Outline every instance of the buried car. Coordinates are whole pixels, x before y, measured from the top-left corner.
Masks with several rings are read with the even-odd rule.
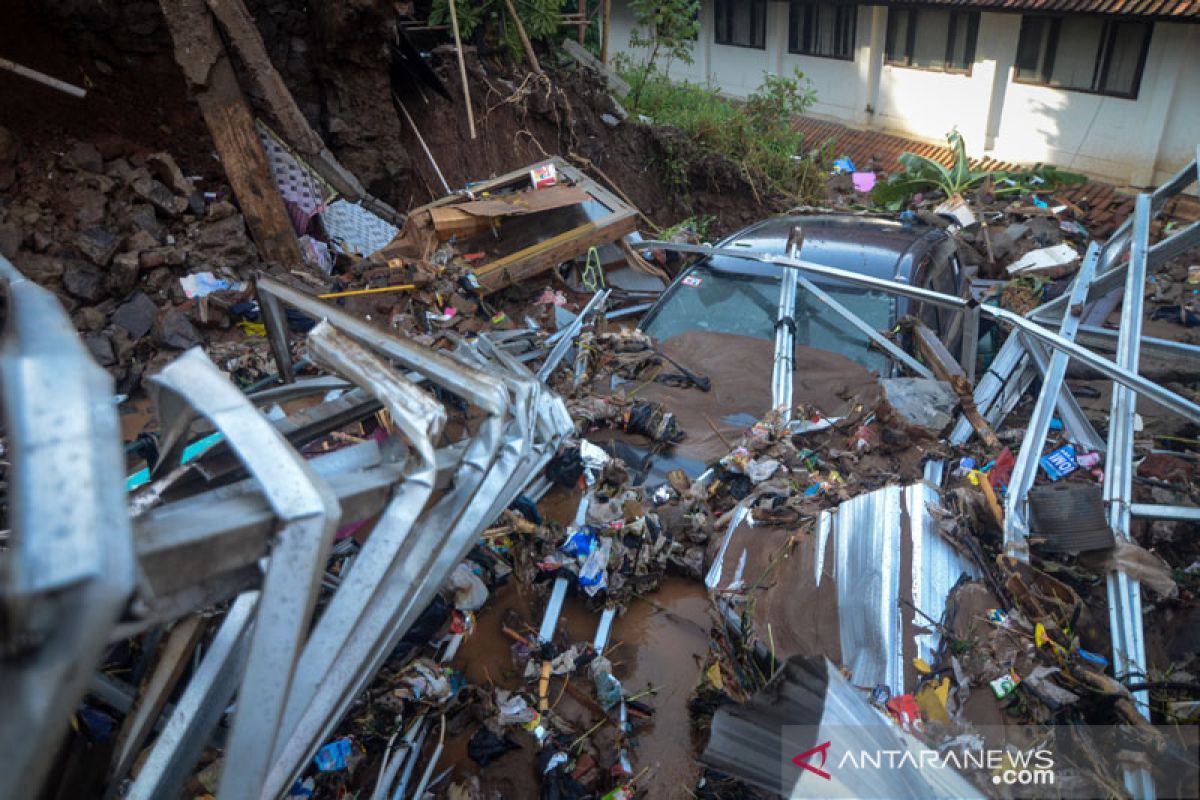
[[[811,418],[837,418],[852,405],[878,402],[879,378],[899,375],[899,364],[863,328],[887,334],[905,317],[917,317],[952,348],[958,335],[953,311],[832,278],[799,276],[789,289],[789,278],[797,272],[753,257],[788,255],[789,236],[799,226],[803,240],[799,250],[804,261],[947,294],[959,294],[962,278],[953,240],[941,228],[853,215],[776,216],[721,241],[721,250],[744,250],[748,256],[706,255],[682,271],[643,318],[638,329],[649,335],[668,362],[668,374],[638,389],[638,398],[662,403],[673,411],[688,437],[676,446],[652,452],[643,439],[616,432],[608,437],[612,451],[651,483],[660,483],[671,469],[682,469],[692,478],[701,473],[707,464],[729,452],[728,443],[773,409],[793,410],[793,399],[804,411],[793,424],[794,430],[812,424]],[[790,391],[780,392],[781,372],[791,372]],[[847,319],[847,312],[861,321],[857,327]],[[791,336],[777,335],[783,326]]]

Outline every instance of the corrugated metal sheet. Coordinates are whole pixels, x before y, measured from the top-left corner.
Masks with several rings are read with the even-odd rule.
[[[1149,17],[1174,20],[1200,20],[1200,0],[916,0],[912,2],[887,2],[882,5],[895,6],[950,6],[981,10],[1002,11],[1018,11],[1030,13],[1057,14],[1070,13]]]
[[[726,705],[717,710],[712,722],[709,743],[700,758],[701,762],[769,792],[789,798],[972,798],[984,795],[951,769],[917,769],[925,745],[899,730],[893,722],[867,703],[862,692],[843,679],[837,668],[821,657],[790,659],[759,693],[743,706]],[[911,752],[914,759],[883,769],[841,767],[845,754],[863,752]],[[829,774],[828,779],[800,767],[790,759],[826,742],[828,761],[812,760]]]
[[[933,485],[923,482],[904,487],[890,486],[853,498],[831,511],[823,512],[818,521],[818,560],[816,577],[818,585],[828,538],[833,535],[842,658],[857,685],[886,684],[896,694],[905,692],[904,613],[899,601],[905,599],[933,619],[941,619],[948,593],[963,573],[977,578],[977,568],[957,552],[937,531],[937,522],[928,507],[940,505],[940,495]],[[915,636],[915,654],[929,661],[938,641],[936,632]],[[929,621],[915,616],[912,623],[927,630]],[[905,532],[909,539],[908,559],[904,551]],[[906,561],[911,567],[902,574]]]

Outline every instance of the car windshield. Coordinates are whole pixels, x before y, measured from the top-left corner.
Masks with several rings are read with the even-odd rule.
[[[734,334],[770,340],[774,339],[780,288],[780,279],[722,270],[710,263],[692,268],[672,290],[655,314],[643,327],[646,333],[661,341],[690,331],[704,331]],[[887,356],[870,346],[869,339],[821,301],[797,286],[796,345],[835,352],[884,375],[889,368]],[[825,281],[813,281],[833,298],[877,330],[885,331],[895,324],[895,298],[886,293]]]

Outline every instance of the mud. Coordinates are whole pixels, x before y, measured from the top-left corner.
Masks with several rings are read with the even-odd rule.
[[[627,695],[635,695],[652,688],[657,691],[641,699],[655,709],[653,723],[634,732],[633,771],[647,770],[637,784],[655,798],[686,797],[698,774],[693,745],[689,736],[688,698],[699,677],[702,658],[708,649],[709,602],[702,585],[684,578],[669,577],[651,597],[634,603],[615,621],[606,655],[613,661],[615,675],[622,681]],[[542,604],[529,589],[512,581],[491,596],[488,605],[478,614],[476,631],[465,641],[451,666],[462,670],[468,684],[517,690],[527,688],[513,668],[510,648],[513,642],[501,630],[502,620],[514,613],[536,626],[541,620]],[[531,736],[518,731],[514,736],[523,746],[482,769],[466,756],[467,735],[449,739],[441,768],[455,766],[453,780],[469,774],[479,776],[484,791],[498,791],[509,797],[528,797],[528,786],[537,781],[536,746]],[[565,689],[562,678],[552,678],[549,693],[554,713],[577,726],[581,734],[600,721],[594,710],[582,705]],[[569,642],[592,640],[599,617],[576,598],[567,599],[558,631]],[[575,676],[570,679],[590,695],[592,689]]]

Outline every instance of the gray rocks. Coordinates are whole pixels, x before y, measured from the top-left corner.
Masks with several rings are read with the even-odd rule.
[[[96,226],[81,231],[76,237],[75,244],[79,251],[93,263],[102,266],[107,266],[122,243],[120,237],[102,227]]]
[[[132,182],[131,187],[138,196],[147,201],[164,214],[170,217],[178,216],[188,208],[187,198],[176,195],[163,183],[153,178],[145,177],[139,177]]]
[[[65,154],[65,160],[68,165],[76,169],[97,173],[102,173],[104,169],[103,158],[95,146],[89,143],[78,142]]]
[[[157,152],[146,157],[146,165],[154,176],[174,193],[186,197],[192,194],[194,190],[192,183],[182,173],[172,156],[164,152]]]
[[[186,315],[177,309],[169,309],[158,321],[155,326],[155,338],[159,345],[175,349],[182,350],[201,344],[202,339]]]
[[[63,286],[70,295],[85,302],[96,303],[103,299],[107,292],[105,274],[94,266],[81,262],[73,262],[66,267],[62,277]]]
[[[138,253],[120,253],[114,258],[109,270],[107,278],[107,286],[110,293],[116,296],[122,296],[127,294],[136,287],[140,269]]]
[[[880,382],[884,392],[884,397],[895,417],[894,421],[904,428],[917,430],[936,437],[951,423],[953,412],[959,399],[948,383],[931,379],[905,377],[884,379]]]
[[[0,254],[11,260],[15,257],[21,246],[25,238],[23,233],[17,225],[9,223],[0,225]]]
[[[124,303],[115,310],[111,319],[112,323],[126,331],[132,339],[136,340],[142,338],[152,329],[158,310],[153,301],[142,292],[136,292]]]
[[[102,332],[84,334],[83,340],[94,359],[103,367],[113,366],[117,363],[111,340],[108,335]]]

